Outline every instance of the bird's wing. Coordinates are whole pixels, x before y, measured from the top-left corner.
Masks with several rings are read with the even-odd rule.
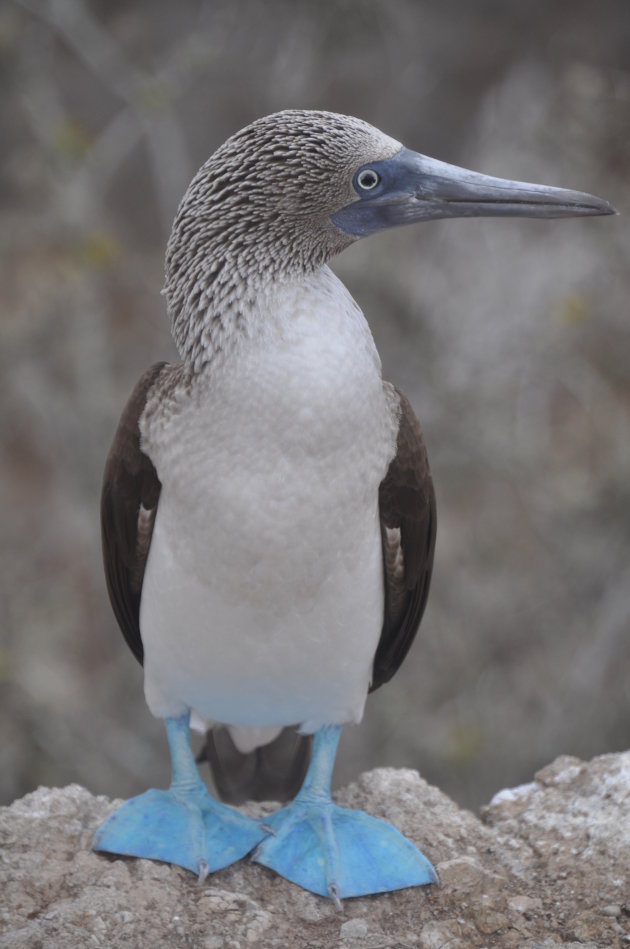
[[[390,680],[403,661],[413,641],[423,615],[428,595],[433,563],[436,533],[436,501],[421,428],[409,401],[397,388],[399,403],[399,426],[395,456],[379,489],[379,499],[385,586],[385,605],[383,626],[374,661],[371,691]]]
[[[108,592],[114,613],[126,641],[139,662],[143,662],[144,654],[139,625],[139,617],[142,586],[161,487],[156,471],[150,459],[140,448],[139,420],[144,410],[150,390],[167,364],[159,363],[150,368],[138,382],[123,412],[106,462],[101,497],[101,524],[103,559]]]

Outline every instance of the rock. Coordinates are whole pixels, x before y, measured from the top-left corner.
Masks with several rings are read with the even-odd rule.
[[[554,949],[561,946],[630,947],[630,752],[603,756],[588,763],[562,757],[538,773],[532,783],[498,793],[479,818],[463,810],[412,771],[383,769],[370,772],[336,795],[338,801],[390,819],[434,860],[441,885],[346,901],[340,914],[332,903],[297,888],[265,869],[244,861],[209,878],[201,887],[187,871],[163,864],[91,853],[90,845],[94,829],[118,804],[75,785],[62,789],[42,788],[0,811],[0,947],[32,947],[74,949],[89,947],[193,947],[197,949],[244,949],[248,947],[370,949],[430,949],[503,946],[518,949]]]
[[[542,910],[542,900],[539,898],[534,898],[527,896],[515,896],[508,900],[508,904],[511,909],[526,916],[531,916]]]

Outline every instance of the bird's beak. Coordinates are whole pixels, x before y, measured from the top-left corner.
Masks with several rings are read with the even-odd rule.
[[[403,148],[391,158],[364,166],[355,177],[356,200],[332,215],[332,223],[347,233],[360,237],[388,228],[419,221],[453,217],[508,216],[552,218],[615,214],[615,210],[607,201],[583,192],[492,177],[454,166]],[[380,182],[370,190],[362,192],[357,182],[362,171],[369,168],[378,174]]]

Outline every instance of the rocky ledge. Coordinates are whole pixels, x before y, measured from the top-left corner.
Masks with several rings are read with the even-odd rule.
[[[263,868],[245,861],[213,876],[200,887],[188,871],[153,862],[92,854],[89,846],[95,828],[118,804],[75,785],[62,789],[41,788],[0,811],[0,946],[69,949],[91,947],[194,947],[200,949],[359,947],[363,949],[432,949],[468,947],[622,947],[630,947],[630,752],[602,756],[587,763],[563,756],[536,774],[534,782],[498,793],[478,817],[462,809],[413,771],[383,769],[370,772],[336,795],[337,801],[389,819],[435,862],[441,885],[346,901],[341,913],[328,901],[305,892]]]

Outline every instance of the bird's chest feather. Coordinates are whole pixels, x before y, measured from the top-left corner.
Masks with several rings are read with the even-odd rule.
[[[316,588],[330,572],[333,559],[352,558],[361,547],[374,541],[379,486],[394,451],[394,422],[382,386],[379,361],[369,329],[357,305],[328,270],[300,287],[288,286],[274,294],[229,359],[208,367],[189,395],[143,422],[143,446],[155,464],[162,486],[158,517],[160,532],[167,540],[178,563],[205,583],[220,587],[227,596],[236,576],[235,595],[243,596],[242,577],[248,575],[252,594],[282,576],[285,582]]]

